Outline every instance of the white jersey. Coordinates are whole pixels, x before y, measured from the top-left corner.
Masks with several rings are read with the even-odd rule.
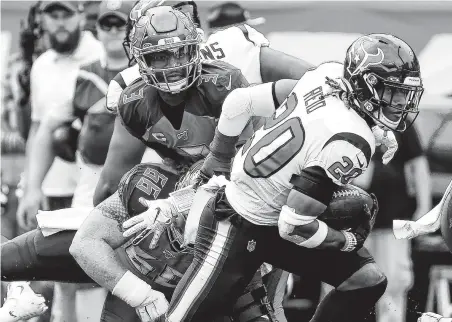
[[[260,70],[260,53],[261,47],[269,47],[269,42],[265,36],[246,24],[242,24],[218,31],[209,36],[206,42],[200,46],[200,52],[203,59],[208,60],[220,60],[230,64],[240,69],[242,73],[250,84],[260,84],[262,81]]]
[[[375,140],[371,130],[365,121],[352,109],[347,108],[341,100],[334,96],[323,95],[332,89],[325,82],[327,76],[333,79],[340,77],[343,73],[343,64],[332,62],[323,64],[313,70],[308,72],[299,80],[289,96],[266,123],[237,153],[232,168],[231,179],[226,188],[226,194],[230,203],[237,212],[251,222],[258,225],[277,225],[279,214],[293,185],[291,181],[305,168],[317,166],[321,167],[336,184],[342,185],[347,183],[353,178],[358,176],[366,169],[375,149]]]
[[[200,51],[202,59],[207,61],[218,60],[228,63],[240,69],[242,73],[250,84],[262,83],[260,71],[260,47],[269,46],[269,42],[263,35],[247,25],[239,25],[216,32],[209,37],[206,42],[200,45]],[[112,80],[109,85],[107,95],[107,109],[114,113],[117,107],[122,90],[131,83],[140,78],[138,64],[126,69],[120,73],[121,78]]]

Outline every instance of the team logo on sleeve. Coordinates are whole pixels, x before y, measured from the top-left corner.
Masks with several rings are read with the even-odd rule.
[[[216,86],[219,75],[217,74],[203,74],[199,77],[198,86],[204,82],[208,83],[210,81],[214,84],[215,84]]]

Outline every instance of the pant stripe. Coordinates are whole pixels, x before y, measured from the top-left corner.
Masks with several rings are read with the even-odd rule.
[[[187,284],[185,288],[180,294],[176,302],[167,319],[170,322],[175,322],[186,321],[190,311],[194,309],[196,305],[201,299],[207,295],[205,291],[207,289],[213,284],[217,270],[221,270],[222,263],[227,255],[228,249],[225,247],[232,227],[232,224],[227,220],[217,222],[217,229],[212,243],[207,251],[204,259],[199,265],[193,278]]]

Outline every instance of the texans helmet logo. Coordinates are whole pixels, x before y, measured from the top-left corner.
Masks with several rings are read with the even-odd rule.
[[[363,36],[358,39],[354,42],[350,51],[349,52],[349,63],[347,67],[348,72],[353,76],[358,74],[366,69],[372,65],[378,65],[382,63],[384,59],[384,55],[383,51],[379,48],[377,48],[377,53],[370,53],[366,51],[364,44],[367,42],[375,42],[376,40],[371,38],[367,36]]]

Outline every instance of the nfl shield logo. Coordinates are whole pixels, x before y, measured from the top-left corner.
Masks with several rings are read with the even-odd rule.
[[[255,250],[256,242],[253,240],[252,240],[248,242],[247,249],[250,253],[251,252]]]
[[[113,11],[119,9],[121,7],[122,1],[120,0],[108,0],[107,3],[107,7],[108,9]]]

